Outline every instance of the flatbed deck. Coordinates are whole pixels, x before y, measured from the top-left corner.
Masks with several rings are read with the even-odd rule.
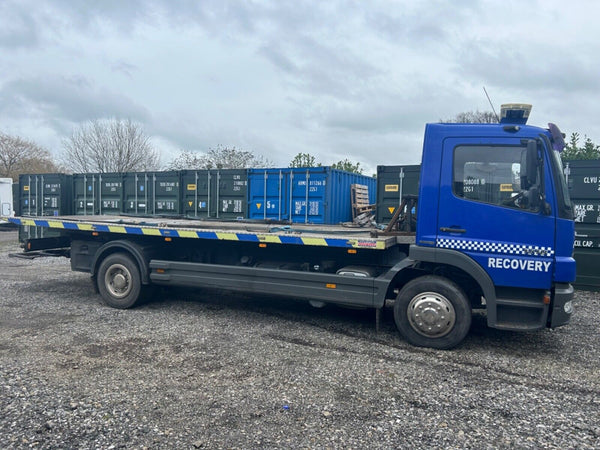
[[[370,237],[374,228],[357,228],[338,225],[304,224],[286,224],[248,220],[232,221],[177,219],[157,217],[107,216],[80,216],[38,217],[10,217],[9,222],[24,226],[34,226],[75,231],[154,236],[170,238],[228,240],[275,244],[286,244],[383,250],[398,244],[411,244],[415,242],[415,235]]]

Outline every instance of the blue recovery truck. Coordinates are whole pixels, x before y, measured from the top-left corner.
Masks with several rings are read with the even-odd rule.
[[[254,221],[206,221],[115,216],[19,217],[8,219],[19,225],[48,227],[60,231],[59,237],[26,241],[25,251],[61,252],[70,258],[72,270],[90,272],[94,285],[107,305],[118,308],[130,308],[157,285],[207,287],[271,295],[275,298],[304,298],[317,308],[330,303],[376,310],[376,319],[387,301],[393,305],[394,317],[399,332],[413,345],[444,349],[458,345],[469,332],[473,310],[485,310],[489,327],[507,330],[536,330],[564,325],[570,321],[574,291],[570,283],[575,279],[573,210],[566,187],[559,154],[564,146],[563,136],[553,123],[547,129],[526,125],[530,105],[504,105],[500,124],[427,124],[425,130],[418,200],[410,197],[399,209],[396,219],[405,224],[402,232],[390,224],[386,231],[328,225],[283,224]],[[413,213],[417,215],[416,232],[406,231],[414,222]]]

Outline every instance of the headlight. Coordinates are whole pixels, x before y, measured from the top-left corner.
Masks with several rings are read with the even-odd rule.
[[[566,314],[572,314],[573,310],[573,306],[572,301],[569,301],[564,304],[564,310]]]

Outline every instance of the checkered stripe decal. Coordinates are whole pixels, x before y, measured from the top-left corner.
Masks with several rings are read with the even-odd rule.
[[[498,242],[491,242],[470,240],[450,239],[444,239],[442,238],[437,240],[436,247],[450,249],[503,254],[531,256],[545,256],[550,257],[554,255],[554,250],[549,247],[544,247],[528,245],[510,244]]]

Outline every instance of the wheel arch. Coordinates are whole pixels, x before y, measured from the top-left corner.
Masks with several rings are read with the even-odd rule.
[[[478,263],[468,256],[455,250],[425,247],[419,247],[411,244],[410,251],[410,257],[415,260],[430,264],[434,274],[440,269],[446,267],[464,274],[465,278],[469,279],[479,287],[483,296],[485,297],[488,306],[496,304],[496,292],[494,284],[488,273]],[[456,283],[464,289],[464,284],[459,279]]]
[[[117,240],[108,242],[100,247],[96,252],[92,261],[91,268],[92,277],[95,281],[101,263],[108,255],[116,253],[125,253],[132,257],[138,266],[142,284],[150,284],[149,269],[149,257],[143,247],[133,242],[124,240]]]
[[[452,280],[468,294],[475,286],[485,298],[487,304],[488,314],[495,311],[495,307],[491,308],[496,302],[496,291],[492,280],[482,267],[472,259],[462,253],[452,250],[411,246],[409,257],[394,266],[381,281],[386,283],[385,289],[381,289],[376,299],[376,307],[383,306],[385,299],[395,298],[397,291],[407,283],[418,277],[430,274],[443,276]]]

